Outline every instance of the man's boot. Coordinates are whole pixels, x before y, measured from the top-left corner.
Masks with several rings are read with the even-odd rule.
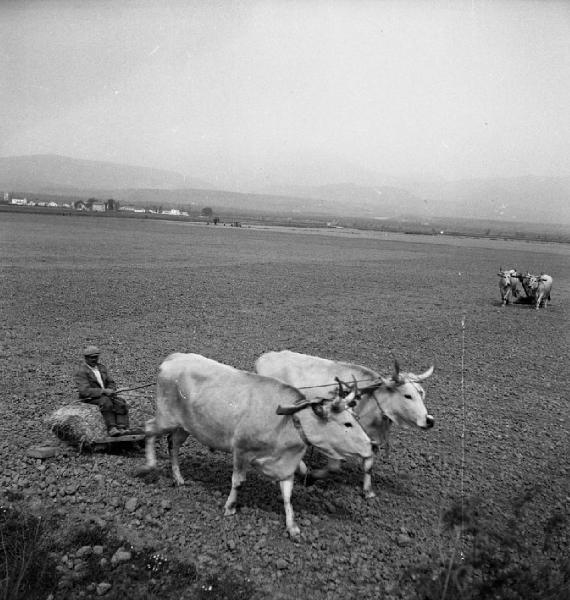
[[[103,417],[107,431],[107,435],[111,437],[115,437],[121,435],[121,431],[118,429],[116,421],[116,415],[111,411],[106,411],[101,413]]]

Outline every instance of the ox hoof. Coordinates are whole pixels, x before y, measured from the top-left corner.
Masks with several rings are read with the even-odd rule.
[[[302,480],[303,484],[307,487],[313,486],[318,480],[318,479],[314,477],[311,473],[312,472],[307,472],[307,474],[303,476]]]
[[[145,465],[140,467],[136,469],[135,474],[138,476],[142,476],[154,471],[155,467],[154,466],[150,466],[145,464]]]
[[[234,516],[236,513],[236,507],[234,506],[232,507],[225,507],[224,514],[224,516]]]
[[[287,529],[288,534],[291,539],[295,541],[299,541],[300,537],[300,531],[299,527],[295,525]]]
[[[144,482],[149,483],[154,483],[158,481],[159,477],[158,470],[154,467],[150,467],[145,465],[145,466],[138,469],[134,472],[135,477],[141,478]]]
[[[367,500],[371,499],[376,498],[376,494],[374,491],[368,490],[370,491],[365,491],[363,494],[364,498]]]

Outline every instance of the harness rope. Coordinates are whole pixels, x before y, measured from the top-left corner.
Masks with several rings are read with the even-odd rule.
[[[298,387],[297,389],[311,389],[324,387],[337,386],[338,384],[339,383],[335,382],[334,383],[309,386]],[[368,378],[370,379],[355,380],[356,383],[360,383],[368,381],[377,381],[374,379],[372,379]]]
[[[148,383],[129,388],[117,389],[115,393],[119,394],[123,392],[132,391],[144,388],[149,387],[156,384],[154,380],[153,382]],[[297,387],[297,389],[313,389],[333,386],[337,386],[336,382],[333,383],[310,386]],[[375,381],[375,379],[363,379],[361,380],[356,380],[355,379],[356,383],[360,383],[370,381]]]

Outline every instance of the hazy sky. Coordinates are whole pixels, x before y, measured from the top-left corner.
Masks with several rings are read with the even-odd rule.
[[[1,0],[0,5],[0,109],[0,156],[52,153],[73,157],[163,168],[211,180],[217,172],[261,169],[277,159],[290,161],[319,158],[347,161],[362,168],[393,175],[433,175],[450,179],[485,176],[541,175],[570,176],[570,1],[495,1],[223,0],[112,0]]]

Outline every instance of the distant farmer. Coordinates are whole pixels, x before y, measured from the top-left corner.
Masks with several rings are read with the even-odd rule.
[[[100,350],[95,346],[89,345],[83,350],[84,361],[74,375],[74,379],[78,389],[80,399],[84,402],[98,406],[102,415],[109,436],[116,436],[125,435],[129,427],[128,408],[126,402],[116,395],[116,385],[105,366],[99,363]]]

